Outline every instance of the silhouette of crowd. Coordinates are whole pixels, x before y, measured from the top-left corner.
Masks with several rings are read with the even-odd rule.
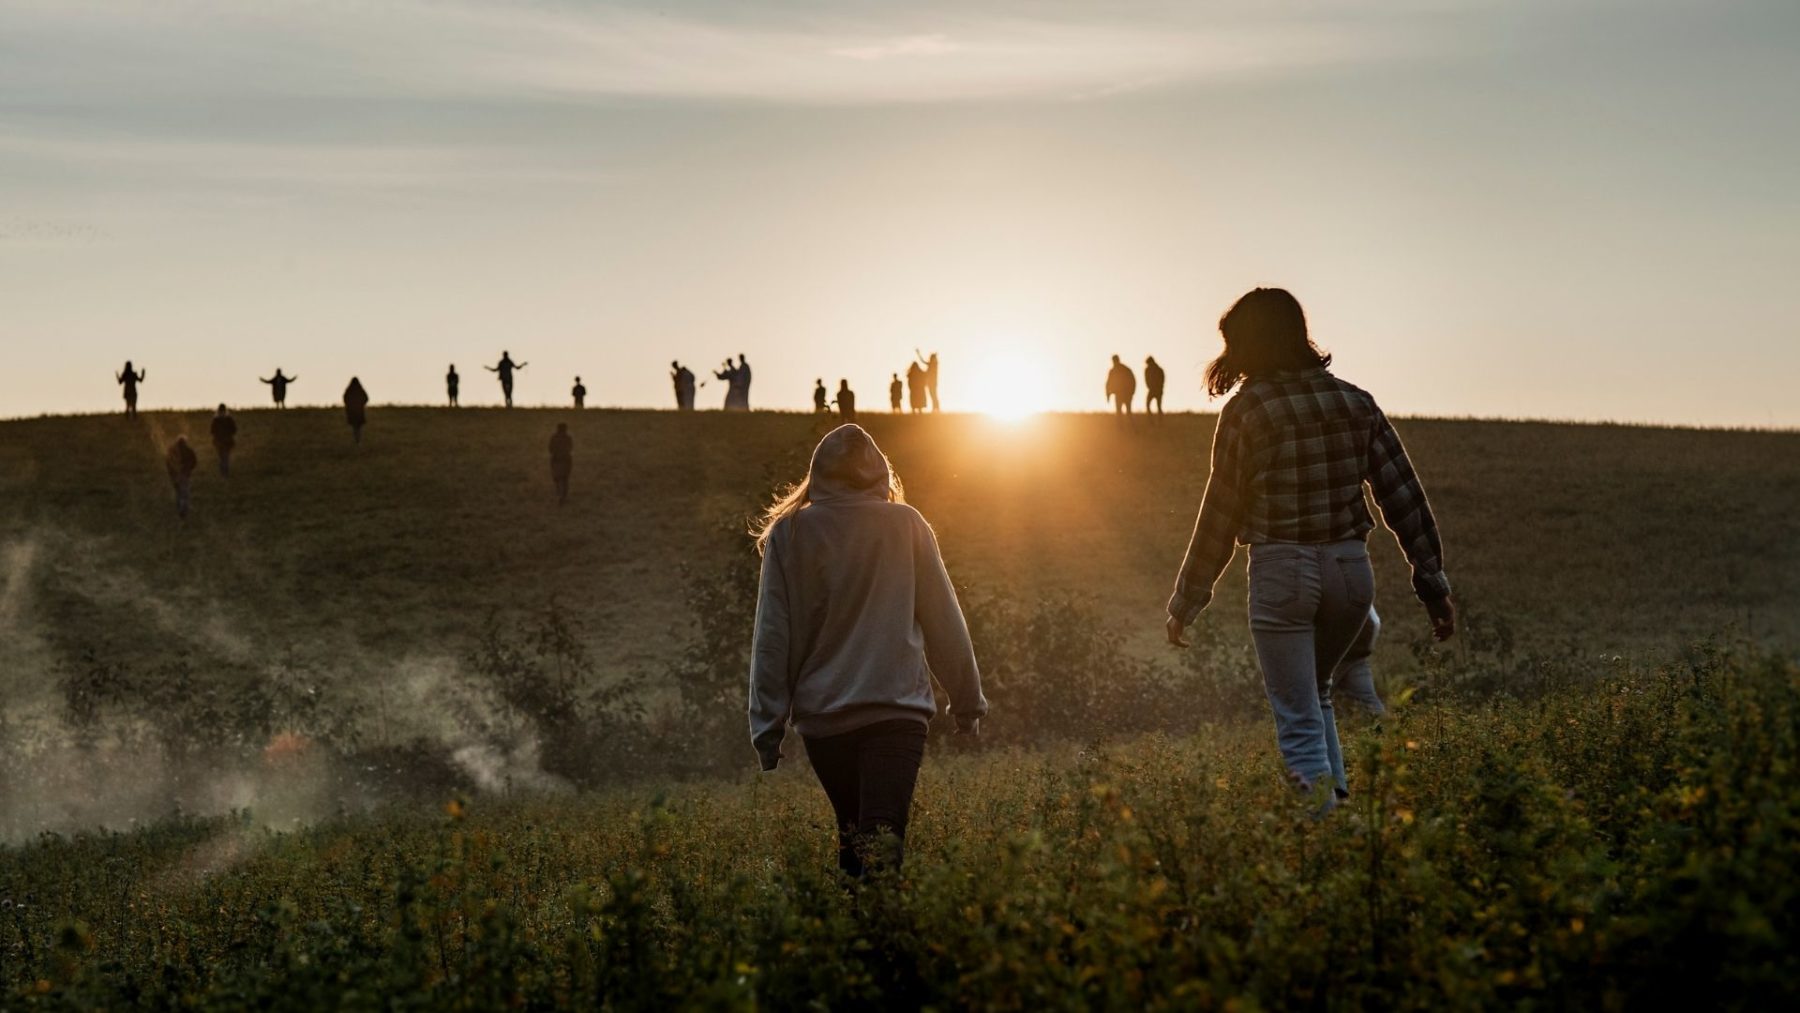
[[[891,412],[940,412],[939,386],[940,362],[939,353],[916,350],[904,373],[892,371],[888,385],[888,403]],[[746,354],[740,353],[734,359],[727,357],[711,375],[724,383],[722,411],[749,412],[752,371]],[[845,424],[858,418],[857,397],[848,378],[840,378],[834,395],[820,376],[812,389],[813,413]],[[178,514],[185,519],[190,510],[194,453],[184,434],[167,446],[167,468],[176,493]],[[229,478],[238,437],[238,421],[226,404],[220,404],[208,427],[221,478]],[[1132,413],[1138,381],[1130,367],[1114,354],[1106,383],[1106,397],[1120,415]],[[361,444],[371,398],[359,378],[351,377],[342,394],[341,402],[354,444]],[[552,477],[559,505],[567,500],[572,462],[572,437],[561,423],[551,441]],[[705,385],[688,366],[677,360],[670,362],[670,376],[677,412],[695,412],[697,388]],[[113,376],[123,395],[126,416],[136,418],[140,388],[148,372],[129,361]],[[1165,373],[1152,355],[1144,363],[1144,412],[1162,414]],[[497,363],[482,368],[497,375],[505,408],[512,408],[516,376],[529,363],[513,361],[509,351],[503,351]],[[274,408],[286,409],[289,386],[298,380],[278,367],[271,376],[256,379],[269,387]],[[444,379],[448,407],[460,407],[460,377],[455,365],[449,364]],[[580,376],[575,376],[569,393],[574,409],[585,409],[589,391]]]

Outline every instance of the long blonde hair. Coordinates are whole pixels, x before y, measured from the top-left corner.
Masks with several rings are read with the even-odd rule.
[[[822,439],[813,453],[807,476],[778,493],[775,499],[751,524],[750,530],[759,554],[766,553],[768,543],[776,525],[811,504],[815,482],[838,485],[852,491],[883,492],[889,502],[904,503],[903,484],[888,459],[865,430],[852,423],[837,427]]]

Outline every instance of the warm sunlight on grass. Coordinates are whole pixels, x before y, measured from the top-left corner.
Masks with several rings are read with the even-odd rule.
[[[1037,353],[1026,344],[1009,342],[997,344],[981,351],[970,369],[977,400],[971,407],[995,419],[1008,422],[1020,422],[1048,410],[1051,383],[1049,372]]]

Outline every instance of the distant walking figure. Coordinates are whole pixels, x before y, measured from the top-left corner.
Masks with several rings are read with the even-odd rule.
[[[1369,394],[1329,373],[1330,358],[1311,343],[1302,309],[1292,295],[1282,289],[1256,289],[1239,299],[1219,322],[1225,350],[1206,369],[1207,390],[1216,398],[1241,387],[1221,411],[1213,441],[1210,474],[1192,537],[1167,609],[1166,635],[1174,645],[1188,646],[1182,632],[1210,602],[1214,584],[1241,542],[1249,545],[1249,621],[1275,721],[1279,748],[1291,781],[1305,793],[1333,789],[1322,802],[1322,813],[1348,794],[1332,699],[1333,674],[1369,623],[1376,588],[1365,541],[1374,524],[1363,499],[1365,482],[1412,566],[1412,586],[1430,617],[1434,638],[1446,640],[1456,628],[1439,531],[1419,479],[1394,428]]]
[[[505,407],[509,408],[513,407],[513,389],[514,371],[524,369],[529,363],[512,363],[509,352],[503,350],[502,358],[496,365],[483,367],[489,371],[497,373],[503,392]]]
[[[923,378],[926,392],[929,398],[931,412],[939,411],[939,395],[938,391],[939,369],[939,360],[938,355],[935,351],[927,357],[915,348],[915,354],[923,365]]]
[[[551,472],[559,506],[566,501],[572,467],[572,438],[568,432],[567,423],[559,423],[549,442]]]
[[[890,410],[896,413],[900,412],[902,408],[904,385],[898,373],[893,373],[889,389]]]
[[[934,676],[948,692],[958,733],[974,735],[987,706],[968,630],[931,527],[903,501],[901,484],[872,438],[858,426],[844,424],[825,436],[813,454],[808,476],[768,507],[756,536],[763,559],[752,649],[748,704],[750,735],[764,771],[776,768],[790,721],[805,741],[806,753],[836,815],[839,869],[860,879],[871,864],[899,865],[915,785],[925,748],[928,723],[938,710],[931,683]]]
[[[132,362],[128,360],[125,364],[122,373],[115,374],[116,383],[122,385],[127,417],[136,417],[138,396],[137,385],[147,379],[147,370],[141,371],[134,370]]]
[[[849,388],[847,379],[841,379],[836,398],[840,421],[846,423],[854,423],[856,419],[856,394]]]
[[[813,392],[813,403],[815,413],[824,413],[828,411],[828,392],[821,378],[817,378]]]
[[[165,466],[175,491],[177,514],[183,521],[188,516],[191,502],[191,480],[198,463],[197,456],[190,446],[185,436],[178,436],[169,446],[165,459]]]
[[[582,384],[580,376],[574,377],[574,385],[571,391],[575,409],[580,409],[584,408],[585,398],[587,391],[586,387]]]
[[[453,363],[448,368],[445,379],[449,407],[457,407],[459,403],[459,396],[460,378]]]
[[[926,380],[926,371],[919,363],[915,362],[909,365],[907,376],[907,382],[910,412],[917,413],[923,411],[927,403]]]
[[[209,429],[211,440],[217,453],[219,472],[222,477],[229,477],[231,455],[234,449],[237,425],[227,406],[222,403],[210,423]]]
[[[1130,414],[1132,410],[1132,402],[1135,396],[1136,384],[1135,376],[1128,366],[1124,365],[1118,355],[1113,355],[1111,368],[1107,376],[1106,387],[1107,397],[1113,402],[1116,414]]]
[[[369,397],[357,377],[353,377],[344,391],[343,399],[347,421],[353,432],[353,441],[359,443],[362,429],[366,422],[366,409],[369,402]]]
[[[671,361],[671,374],[678,411],[693,411],[695,407],[695,397],[696,391],[695,374],[677,361]]]
[[[1150,413],[1153,409],[1156,414],[1163,414],[1163,397],[1165,381],[1165,372],[1151,355],[1145,359],[1144,378],[1146,392],[1145,413]]]
[[[285,408],[285,399],[287,386],[298,378],[284,376],[279,366],[272,378],[259,378],[260,382],[270,385],[274,404],[278,408]]]

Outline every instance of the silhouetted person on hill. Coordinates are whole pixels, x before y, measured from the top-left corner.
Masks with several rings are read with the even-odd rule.
[[[123,387],[123,395],[126,406],[126,416],[136,417],[138,396],[137,385],[147,379],[147,370],[135,371],[132,362],[128,360],[124,366],[123,372],[115,374],[116,382]]]
[[[575,409],[580,409],[584,408],[585,398],[587,391],[586,387],[582,384],[580,376],[575,376],[574,385],[571,391]]]
[[[185,436],[178,436],[169,446],[165,459],[165,465],[175,492],[178,517],[184,520],[188,516],[191,499],[191,480],[198,463],[197,456],[190,446]]]
[[[1416,472],[1391,422],[1368,393],[1333,376],[1330,357],[1312,344],[1301,305],[1286,290],[1258,288],[1241,297],[1219,321],[1225,349],[1206,369],[1206,389],[1214,398],[1238,391],[1222,408],[1213,439],[1210,473],[1192,536],[1167,608],[1166,635],[1175,646],[1189,646],[1183,632],[1211,601],[1214,585],[1241,541],[1249,545],[1249,618],[1254,647],[1275,721],[1278,747],[1289,778],[1303,793],[1318,792],[1322,813],[1349,793],[1332,698],[1334,674],[1370,621],[1376,586],[1365,539],[1375,526],[1365,501],[1369,492],[1411,565],[1413,590],[1426,609],[1435,640],[1453,636],[1456,617],[1437,523]]]
[[[513,389],[514,371],[524,369],[529,363],[512,363],[509,352],[503,350],[502,359],[494,366],[484,366],[489,371],[497,373],[503,392],[505,407],[509,408],[513,407]]]
[[[889,386],[890,411],[897,413],[902,410],[903,404],[904,385],[897,372],[892,374],[892,379]]]
[[[549,442],[551,472],[559,506],[566,501],[572,467],[572,438],[568,431],[566,423],[559,423]]]
[[[762,557],[747,704],[751,741],[764,772],[776,769],[790,723],[804,740],[808,759],[835,812],[840,870],[861,879],[870,864],[900,866],[916,779],[925,751],[928,723],[938,711],[933,679],[948,691],[951,716],[960,735],[975,736],[987,705],[968,628],[934,535],[922,515],[902,502],[900,484],[885,456],[862,427],[843,424],[824,437],[816,448],[805,480],[782,495],[764,513],[756,543]]]
[[[369,402],[369,397],[359,379],[354,376],[344,391],[343,399],[347,421],[353,431],[353,441],[359,443],[362,429],[366,422],[366,409]]]
[[[285,397],[288,384],[295,381],[297,377],[285,377],[279,367],[272,378],[259,378],[260,382],[270,385],[274,404],[278,409],[285,408]]]
[[[678,411],[693,411],[695,407],[696,384],[693,372],[676,361],[671,361],[671,375]]]
[[[939,373],[939,358],[936,352],[931,353],[928,358],[916,348],[915,353],[923,365],[923,379],[926,392],[929,398],[931,412],[936,412],[940,410],[938,387]]]
[[[828,411],[828,392],[821,378],[817,378],[813,392],[813,403],[815,413],[824,413]]]
[[[926,371],[916,362],[909,365],[907,376],[907,383],[910,412],[917,413],[923,411],[926,405],[927,396],[926,387]]]
[[[459,405],[459,397],[460,377],[452,363],[445,376],[445,381],[449,407],[455,407]]]
[[[230,474],[230,459],[235,446],[237,424],[226,405],[222,403],[210,423],[209,429],[212,442],[217,453],[220,476],[228,478]]]
[[[847,379],[841,379],[836,398],[840,421],[844,423],[854,423],[856,419],[856,394],[849,388]]]
[[[1129,367],[1125,366],[1118,355],[1114,355],[1106,383],[1106,395],[1113,401],[1116,413],[1130,414],[1132,410],[1132,402],[1135,396],[1136,382],[1135,377]]]
[[[714,372],[715,377],[727,382],[724,409],[730,411],[750,411],[749,394],[751,378],[751,370],[744,355],[740,354],[738,362],[735,366],[729,358],[725,360],[722,370]]]
[[[1163,398],[1165,379],[1165,372],[1151,355],[1145,359],[1144,378],[1146,393],[1145,410],[1147,414],[1154,410],[1157,415],[1163,414]]]

